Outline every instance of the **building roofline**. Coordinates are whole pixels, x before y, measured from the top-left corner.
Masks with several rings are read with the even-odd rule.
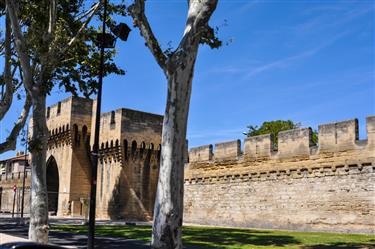
[[[25,160],[25,156],[26,156],[28,160],[29,158],[29,154],[22,154],[24,155],[15,156],[1,160],[0,159],[0,163],[10,161],[16,161]]]

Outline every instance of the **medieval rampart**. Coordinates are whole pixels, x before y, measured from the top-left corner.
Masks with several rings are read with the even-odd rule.
[[[97,215],[102,218],[109,218],[114,219],[125,218],[129,220],[152,220],[153,205],[155,197],[160,155],[161,130],[162,126],[162,116],[150,113],[122,108],[114,111],[103,113],[101,114],[100,143],[100,158],[98,169]],[[95,115],[92,118],[94,123]],[[94,101],[94,109],[96,104]],[[93,138],[91,142],[93,145]]]
[[[240,140],[215,145],[215,149],[210,145],[192,148],[189,153],[189,163],[185,171],[185,200],[184,221],[188,223],[281,229],[371,233],[375,231],[375,116],[367,117],[367,140],[358,140],[358,120],[351,120],[323,125],[319,125],[319,145],[314,145],[311,140],[311,128],[305,128],[280,132],[278,142],[277,151],[273,149],[273,141],[270,135],[255,136],[245,139],[243,152],[241,151]]]
[[[0,175],[0,212],[11,213],[13,210],[13,202],[14,204],[14,209],[15,213],[20,213],[22,200],[22,184],[24,173],[22,172],[16,172],[18,173],[13,173]],[[24,212],[29,214],[29,206],[30,172],[26,171],[25,184]],[[14,191],[14,186],[16,186],[16,191]]]

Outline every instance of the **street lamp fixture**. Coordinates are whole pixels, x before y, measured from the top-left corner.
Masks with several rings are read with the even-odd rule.
[[[119,38],[123,41],[127,41],[128,37],[129,34],[131,30],[129,26],[127,24],[123,23],[119,23],[118,25],[114,26],[110,26],[110,28],[112,32],[115,36]]]
[[[119,23],[118,25],[111,25],[110,28],[111,32],[115,35],[113,35],[110,33],[97,33],[95,42],[98,46],[102,46],[103,43],[104,48],[114,48],[116,43],[117,38],[119,38],[124,41],[127,41],[128,36],[131,30],[127,24],[123,23]]]

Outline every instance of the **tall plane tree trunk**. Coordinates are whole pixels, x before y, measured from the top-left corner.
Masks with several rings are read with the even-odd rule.
[[[221,43],[214,35],[214,31],[208,24],[209,19],[216,8],[217,0],[188,0],[189,9],[184,33],[177,49],[172,53],[167,53],[163,52],[153,32],[145,14],[145,0],[135,0],[133,4],[129,7],[129,12],[133,19],[134,25],[138,27],[148,47],[167,78],[168,84],[168,89],[166,109],[163,122],[161,159],[158,184],[154,209],[154,219],[152,237],[152,248],[159,249],[182,249],[182,243],[183,203],[184,171],[184,156],[186,148],[186,136],[188,116],[195,62],[197,55],[200,43],[205,43],[214,48],[220,47]]]
[[[70,20],[73,15],[65,16],[65,10],[69,9],[71,5],[62,3],[56,0],[40,1],[38,3],[39,12],[37,18],[42,22],[31,20],[31,26],[25,24],[23,17],[19,12],[21,7],[27,7],[30,3],[26,1],[5,0],[7,14],[11,23],[14,45],[21,70],[22,81],[27,93],[24,110],[11,134],[8,138],[15,140],[15,138],[27,118],[31,103],[33,107],[33,125],[31,129],[32,135],[30,142],[30,151],[32,155],[31,174],[30,216],[29,239],[33,241],[44,243],[48,243],[48,214],[46,176],[46,156],[48,132],[45,113],[46,107],[46,96],[56,81],[57,75],[68,75],[86,71],[85,69],[81,71],[82,67],[70,66],[62,61],[69,49],[73,49],[74,44],[79,41],[79,38],[88,26],[90,21],[99,9],[101,3],[97,3],[81,16],[86,16],[86,20],[76,19],[74,23],[80,22],[81,26],[74,37],[70,37],[71,33],[66,37],[65,34],[59,34],[57,40],[55,36],[57,23],[66,20]],[[0,144],[0,152],[13,146],[15,146],[15,142],[10,140],[9,142]],[[28,37],[27,34],[31,34],[36,31],[39,41],[33,41],[33,37]],[[63,74],[56,72],[56,69],[61,67],[68,69]],[[0,120],[2,113],[6,111],[7,106],[0,108]],[[64,40],[69,37],[69,42],[64,46],[60,43]],[[73,86],[75,81],[74,78],[69,87],[75,89]],[[119,69],[116,67],[108,71],[115,72]],[[31,38],[32,44],[29,44],[27,38]],[[84,91],[88,90],[92,86],[88,86]],[[73,6],[72,11],[77,11]],[[79,45],[76,49],[82,49]],[[30,20],[37,16],[32,16]],[[115,13],[120,10],[114,10]]]
[[[168,89],[166,109],[163,122],[161,160],[158,184],[154,209],[154,220],[152,238],[152,248],[182,248],[182,239],[181,241],[183,214],[183,197],[184,167],[184,158],[186,147],[186,137],[189,108],[195,60],[198,44],[195,51],[191,51],[187,60],[187,65],[184,65],[184,69],[179,68],[167,75],[168,79]]]
[[[31,98],[33,112],[32,116],[33,122],[31,129],[32,132],[29,149],[32,155],[31,170],[30,206],[30,216],[29,239],[36,242],[44,243],[48,243],[48,211],[46,181],[46,161],[47,139],[48,131],[46,123],[46,98],[45,87],[43,87],[44,80],[43,75],[45,71],[40,72],[40,77],[34,77],[25,37],[24,36],[21,29],[18,16],[18,9],[16,1],[6,0],[7,11],[11,22],[15,46],[22,71],[23,83],[28,94]],[[47,67],[43,64],[41,68]]]
[[[45,108],[46,104],[46,96],[41,93],[41,97],[34,99],[33,97],[33,111],[32,115],[33,121],[31,129],[32,129],[32,135],[30,143],[30,151],[32,155],[31,170],[30,207],[30,216],[29,239],[41,243],[48,243],[48,205],[46,179],[46,155],[48,134],[48,130],[46,124]]]

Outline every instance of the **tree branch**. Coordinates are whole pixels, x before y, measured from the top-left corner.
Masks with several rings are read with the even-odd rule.
[[[70,40],[66,49],[64,49],[64,52],[72,46],[74,42],[78,39],[79,36],[82,32],[87,26],[88,24],[99,8],[100,6],[100,1],[96,4],[90,9],[91,13],[86,20],[82,25],[81,27],[75,36]]]
[[[6,0],[6,5],[9,15],[12,27],[14,39],[15,46],[19,59],[23,74],[23,80],[26,91],[31,95],[33,95],[33,81],[32,72],[30,64],[30,59],[28,55],[27,50],[26,42],[20,27],[19,20],[17,12],[17,8],[14,1],[10,0]]]
[[[19,133],[24,126],[27,120],[31,105],[31,98],[29,94],[27,94],[22,112],[8,137],[7,137],[5,142],[1,143],[0,144],[0,154],[10,150],[15,150],[16,148],[17,136],[18,138]]]
[[[9,16],[10,15],[6,14],[6,30],[4,46],[5,50],[4,75],[3,74],[4,82],[6,87],[5,92],[1,97],[0,108],[0,121],[8,111],[12,103],[13,99],[14,88],[13,85],[11,69],[11,30]]]
[[[49,13],[49,23],[48,32],[51,37],[53,36],[55,30],[56,22],[56,0],[50,0]]]
[[[66,46],[59,51],[54,50],[52,49],[49,54],[48,63],[53,66],[56,66],[55,63],[63,58],[67,50],[71,48],[83,31],[87,26],[90,22],[93,17],[98,10],[100,6],[100,0],[99,2],[92,6],[88,12],[84,14],[88,16],[86,20],[82,25],[74,37],[68,42],[67,46]]]
[[[202,0],[198,1],[194,0],[189,0],[188,3],[189,7],[187,20],[185,26],[184,34],[174,55],[174,57],[179,57],[181,64],[181,56],[179,52],[183,52],[186,56],[192,49],[196,49],[203,40],[212,40],[212,28],[209,27],[208,22],[216,8],[218,0]],[[177,58],[172,58],[173,61]]]
[[[166,67],[167,57],[163,52],[153,32],[146,16],[145,15],[145,5],[144,0],[137,0],[130,6],[129,6],[128,10],[133,19],[134,26],[139,28],[142,37],[143,36],[147,46],[150,50],[159,65],[166,74],[166,70],[167,71]]]

